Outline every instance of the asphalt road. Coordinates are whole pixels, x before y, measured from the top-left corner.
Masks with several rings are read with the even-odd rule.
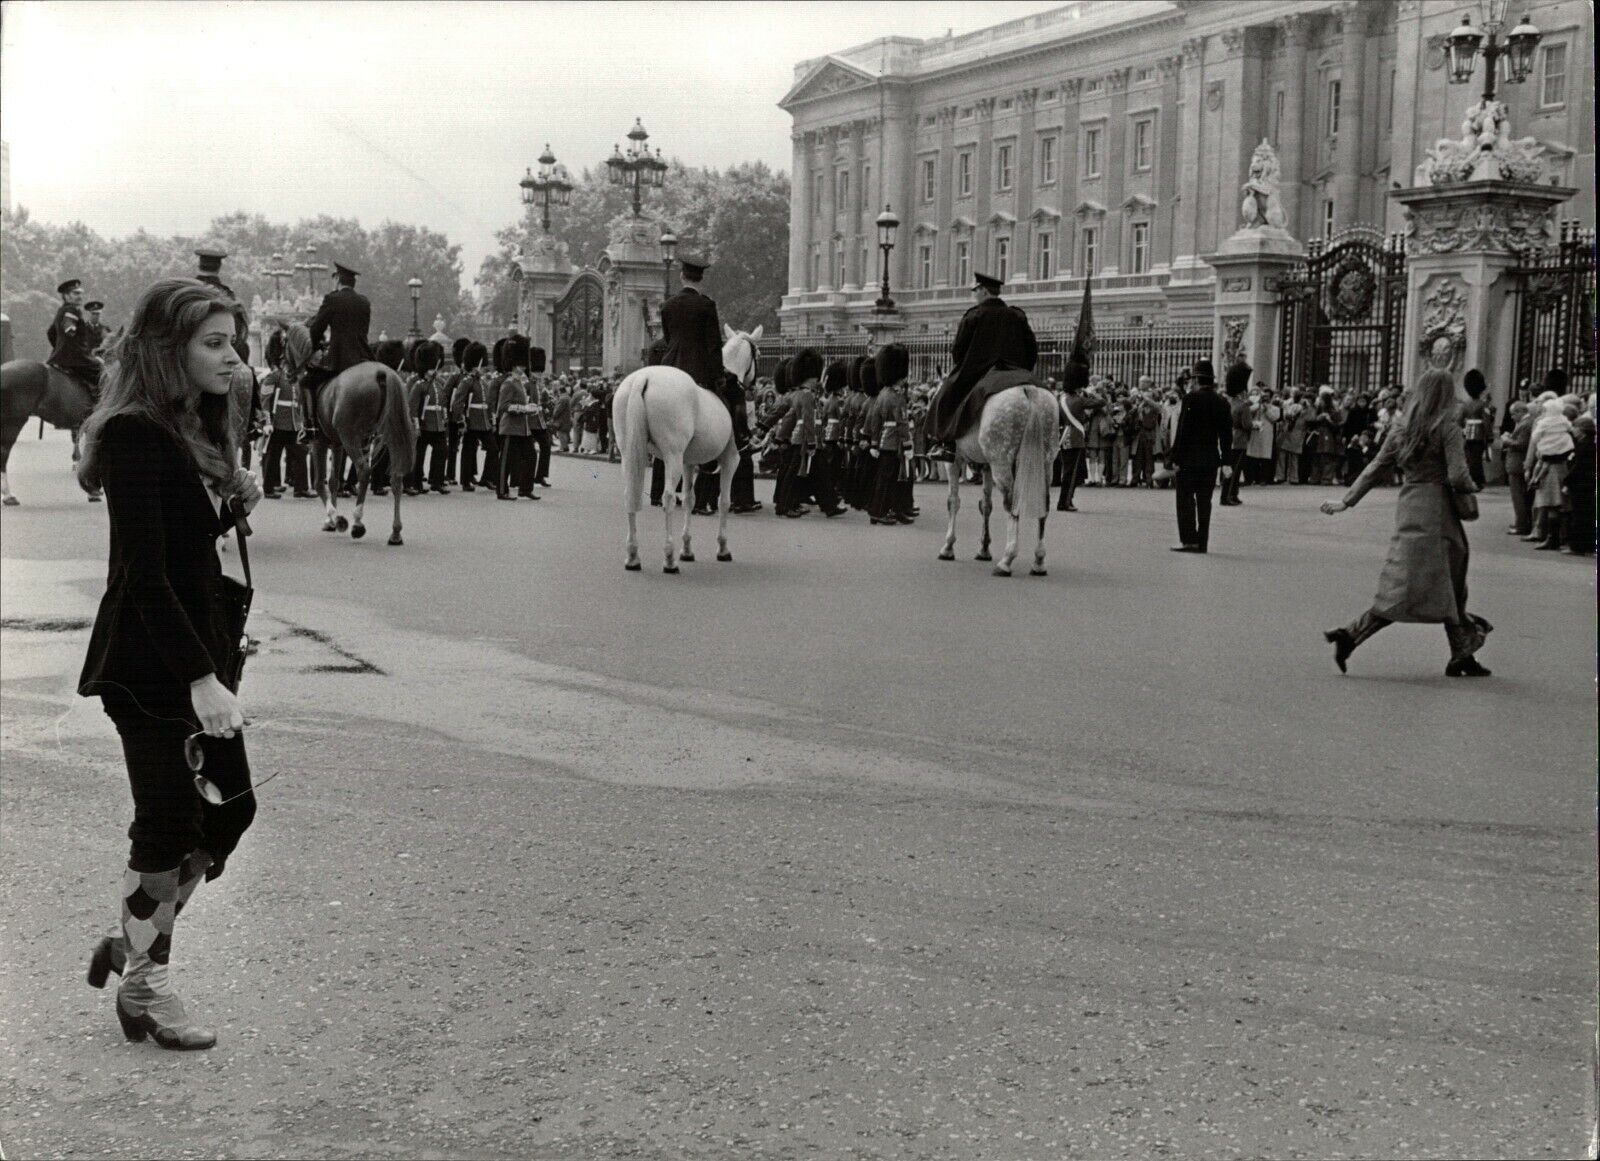
[[[733,564],[716,564],[708,522],[681,576],[660,573],[660,512],[643,517],[645,572],[624,573],[617,467],[561,458],[540,503],[500,504],[484,493],[407,501],[405,547],[386,547],[387,506],[372,508],[365,541],[324,534],[310,502],[264,503],[253,542],[261,649],[245,680],[257,778],[281,770],[228,873],[185,912],[173,955],[185,995],[220,1031],[219,1048],[192,1058],[122,1043],[106,994],[82,984],[87,947],[112,918],[129,808],[114,734],[95,705],[70,696],[104,570],[104,513],[70,488],[59,435],[14,452],[11,483],[25,504],[0,515],[1,721],[0,1134],[8,1156],[689,1157],[1592,1156],[1595,1115],[1594,568],[1505,537],[1506,496],[1490,491],[1473,534],[1473,608],[1498,626],[1482,656],[1494,678],[1452,682],[1437,626],[1394,626],[1337,675],[1320,633],[1369,601],[1393,516],[1391,492],[1334,521],[1314,513],[1325,489],[1247,489],[1245,507],[1217,512],[1209,557],[1174,556],[1170,494],[1088,489],[1077,513],[1050,519],[1050,576],[997,579],[976,562],[976,492],[966,489],[957,563],[939,563],[943,489],[920,488],[917,528],[870,528],[863,517],[733,520]]]

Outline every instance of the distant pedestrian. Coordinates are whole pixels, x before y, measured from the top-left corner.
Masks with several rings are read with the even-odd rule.
[[[1193,387],[1182,399],[1169,465],[1176,467],[1175,490],[1180,543],[1172,551],[1203,554],[1208,551],[1213,492],[1220,469],[1225,482],[1234,472],[1227,462],[1232,444],[1232,415],[1228,403],[1216,393],[1214,371],[1210,360],[1200,360],[1194,366]]]
[[[1372,606],[1348,626],[1325,632],[1325,639],[1335,647],[1335,664],[1344,673],[1353,650],[1394,621],[1444,624],[1450,652],[1445,676],[1477,677],[1491,674],[1475,658],[1492,626],[1467,611],[1468,543],[1454,495],[1477,491],[1467,466],[1452,377],[1436,367],[1422,374],[1378,453],[1341,500],[1322,503],[1321,512],[1332,516],[1353,507],[1374,485],[1386,466],[1398,466],[1405,474],[1396,505],[1395,530]]]
[[[107,374],[104,395],[84,426],[78,478],[86,489],[104,488],[110,521],[110,578],[98,612],[77,688],[82,696],[99,696],[120,737],[135,807],[118,934],[100,941],[89,963],[89,983],[102,988],[110,972],[122,974],[115,1010],[128,1040],[152,1038],[164,1049],[206,1049],[216,1044],[216,1034],[192,1020],[168,978],[175,922],[203,878],[216,879],[254,817],[255,807],[243,738],[244,707],[222,678],[238,642],[230,639],[224,579],[216,550],[216,539],[233,526],[232,500],[248,513],[262,496],[252,477],[235,466],[236,447],[229,420],[231,376],[242,365],[234,346],[234,303],[223,291],[190,280],[163,280],[140,296]],[[223,800],[215,805],[196,790],[195,763]]]

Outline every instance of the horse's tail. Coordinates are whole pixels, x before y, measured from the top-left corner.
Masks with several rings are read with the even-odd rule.
[[[374,373],[379,392],[379,410],[376,427],[381,431],[390,456],[391,471],[406,474],[412,470],[415,451],[416,435],[411,423],[401,377],[388,369],[380,369]]]
[[[629,408],[625,418],[625,430],[622,434],[630,455],[637,454],[646,458],[649,439],[648,419],[646,413],[645,397],[650,382],[647,375],[641,378],[639,391],[633,405]]]
[[[1023,392],[1027,413],[1017,454],[1014,487],[1019,518],[1024,521],[1043,519],[1049,512],[1049,482],[1057,435],[1055,428],[1055,404],[1052,398],[1048,410],[1040,402],[1041,397],[1049,398],[1042,388],[1025,386]]]

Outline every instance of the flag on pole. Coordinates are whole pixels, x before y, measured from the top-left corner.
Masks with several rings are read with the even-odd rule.
[[[1090,281],[1086,279],[1079,317],[1068,362],[1079,362],[1086,368],[1091,365],[1091,358],[1095,345],[1090,288]]]

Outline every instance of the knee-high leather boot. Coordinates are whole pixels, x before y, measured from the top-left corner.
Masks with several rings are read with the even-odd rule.
[[[178,1050],[210,1049],[217,1042],[214,1032],[194,1024],[171,986],[169,963],[174,922],[211,863],[210,855],[196,850],[177,868],[157,873],[126,871],[123,879],[122,922],[125,953],[123,980],[117,995],[117,1015],[128,1040],[139,1041],[150,1035],[163,1048]]]

